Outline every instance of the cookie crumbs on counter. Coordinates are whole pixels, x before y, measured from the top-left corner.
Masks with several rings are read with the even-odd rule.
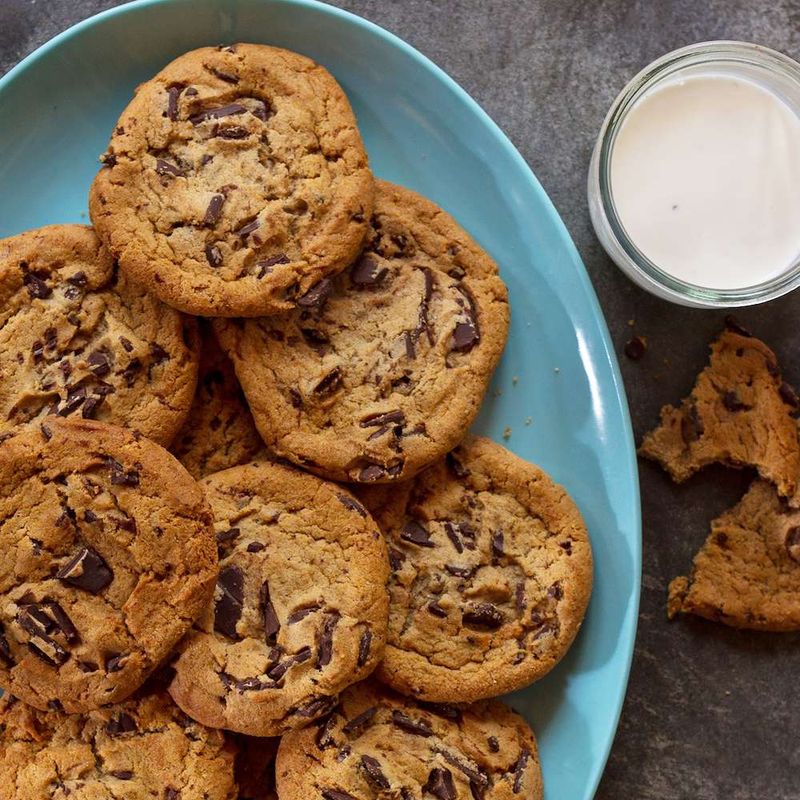
[[[515,375],[515,376],[512,377],[512,383],[515,387],[517,385],[519,381],[519,377]]]
[[[560,373],[560,367],[554,367],[554,372],[556,373]]]
[[[508,440],[510,438],[511,434],[511,428],[510,426],[506,426],[503,431],[502,436],[504,440]]]
[[[635,325],[635,319],[631,318],[632,319],[629,319],[627,323],[629,327],[634,327]]]
[[[498,388],[493,390],[493,397],[497,398],[503,395],[503,391]]]
[[[532,417],[528,416],[529,417],[526,417],[524,425],[529,426],[532,424]]]

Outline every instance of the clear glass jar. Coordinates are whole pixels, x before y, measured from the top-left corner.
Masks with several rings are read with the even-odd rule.
[[[591,219],[598,238],[608,254],[625,273],[640,286],[660,297],[682,305],[698,307],[730,307],[752,305],[779,297],[800,285],[800,256],[780,275],[762,283],[738,289],[714,289],[687,283],[662,270],[638,249],[626,232],[616,210],[610,177],[610,167],[616,138],[629,112],[644,94],[668,79],[709,73],[709,67],[716,74],[751,80],[772,92],[800,114],[800,64],[776,51],[749,43],[730,41],[712,41],[688,46],[667,54],[652,63],[633,78],[615,100],[605,119],[592,155],[588,180],[588,200]]]

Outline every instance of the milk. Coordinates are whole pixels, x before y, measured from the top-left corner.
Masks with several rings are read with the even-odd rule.
[[[793,109],[772,92],[747,79],[711,72],[662,82],[642,96],[628,113],[615,140],[610,161],[610,186],[617,214],[629,238],[657,267],[683,281],[711,289],[738,289],[753,286],[782,274],[800,255],[800,119]]]

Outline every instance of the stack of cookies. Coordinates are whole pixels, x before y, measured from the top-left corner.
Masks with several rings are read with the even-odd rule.
[[[507,339],[509,299],[494,262],[445,212],[410,190],[373,178],[348,99],[329,73],[303,56],[266,46],[241,45],[188,52],[140,87],[118,122],[89,197],[92,228],[63,224],[0,241],[0,291],[3,295],[0,400],[0,542],[5,552],[0,569],[0,799],[93,798],[374,800],[542,798],[536,739],[522,718],[492,698],[540,679],[562,658],[581,626],[591,590],[592,560],[587,530],[573,501],[542,471],[488,440],[466,436]]]

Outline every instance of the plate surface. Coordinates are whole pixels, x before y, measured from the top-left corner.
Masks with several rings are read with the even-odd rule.
[[[541,682],[512,696],[510,701],[531,721],[539,737],[547,800],[589,800],[594,794],[612,741],[624,695],[635,635],[641,566],[641,536],[637,470],[625,395],[603,317],[580,258],[553,206],[518,152],[472,99],[432,63],[396,37],[353,15],[309,0],[143,0],[111,10],[75,26],[33,53],[0,81],[0,237],[52,222],[87,222],[86,194],[113,126],[136,86],[180,53],[202,45],[248,41],[280,45],[310,55],[333,72],[351,98],[376,174],[424,193],[451,213],[496,259],[511,293],[512,317],[510,340],[475,428],[539,464],[567,487],[583,512],[592,536],[596,567],[595,591],[583,630],[564,662]]]

